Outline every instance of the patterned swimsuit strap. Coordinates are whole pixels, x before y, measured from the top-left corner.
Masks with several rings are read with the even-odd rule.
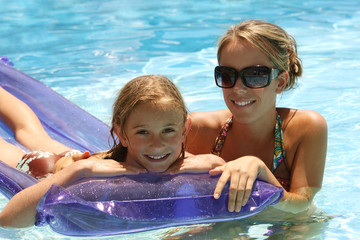
[[[273,163],[271,169],[272,172],[274,173],[278,167],[283,161],[286,167],[285,156],[285,151],[283,143],[283,133],[281,120],[280,116],[276,110],[276,119],[274,131],[274,142],[275,142]],[[230,129],[232,125],[233,117],[231,116],[226,122],[222,128],[221,129],[217,138],[216,139],[215,144],[211,153],[215,155],[220,156],[223,145],[228,132]],[[278,179],[278,180],[281,184],[286,190],[289,190],[290,184],[290,183],[289,179],[276,178]]]
[[[274,158],[273,161],[272,172],[274,172],[277,168],[281,162],[283,162],[285,158],[285,154],[283,146],[283,133],[281,120],[280,116],[277,111],[276,111],[275,136]],[[233,116],[229,117],[220,131],[215,141],[215,144],[211,153],[215,155],[220,156],[222,148],[228,132],[230,129],[232,125],[233,120]]]
[[[229,117],[220,131],[217,138],[216,137],[215,144],[211,153],[212,154],[219,156],[220,156],[221,152],[225,139],[227,135],[227,133],[230,129],[232,125],[232,122],[233,118],[231,115],[230,119]]]
[[[275,142],[274,155],[272,167],[271,171],[274,172],[277,168],[279,165],[281,163],[285,161],[285,153],[283,143],[283,133],[281,120],[280,116],[276,110],[276,114],[275,133]]]

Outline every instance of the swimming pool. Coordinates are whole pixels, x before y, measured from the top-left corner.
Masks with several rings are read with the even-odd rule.
[[[122,236],[103,238],[108,239],[185,239],[189,237],[196,239],[250,239],[269,239],[277,237],[281,239],[360,239],[360,222],[357,217],[360,212],[360,186],[358,180],[360,170],[360,0],[337,1],[329,0],[312,1],[308,0],[284,1],[248,0],[148,1],[142,0],[94,1],[8,1],[0,0],[0,55],[7,56],[15,63],[15,67],[40,80],[67,98],[109,124],[113,99],[117,90],[130,79],[144,73],[163,73],[175,82],[182,92],[190,111],[221,109],[225,107],[221,93],[214,83],[213,68],[216,63],[216,40],[230,25],[246,19],[262,19],[282,26],[297,39],[305,70],[302,80],[296,89],[279,97],[277,105],[318,111],[327,119],[329,130],[328,153],[323,188],[316,198],[316,204],[328,215],[336,216],[328,221],[301,222],[297,224],[241,221],[173,228]],[[49,235],[56,239],[72,239],[54,233],[46,228],[31,228],[24,230],[10,230],[0,229],[0,238],[17,239],[48,239]],[[8,202],[0,196],[0,209]]]

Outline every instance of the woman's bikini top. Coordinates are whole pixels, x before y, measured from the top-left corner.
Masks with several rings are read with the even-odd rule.
[[[275,139],[274,156],[271,169],[272,173],[276,176],[275,172],[278,168],[281,163],[284,162],[286,169],[290,173],[289,169],[286,162],[284,145],[283,142],[283,133],[280,115],[276,111],[276,119],[274,135],[275,135]],[[233,120],[232,115],[226,122],[220,131],[218,136],[216,139],[215,144],[211,153],[215,155],[220,156],[222,148],[226,138],[228,132],[231,128]],[[281,178],[277,177],[277,179],[284,188],[285,190],[289,190],[290,184],[290,179]]]

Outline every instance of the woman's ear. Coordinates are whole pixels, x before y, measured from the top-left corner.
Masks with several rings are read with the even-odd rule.
[[[185,121],[184,128],[182,136],[182,140],[183,142],[185,141],[188,134],[190,130],[191,126],[191,120],[188,116]]]
[[[126,136],[124,136],[124,135],[119,126],[120,125],[115,125],[114,128],[114,132],[118,138],[120,142],[123,147],[128,147],[128,142]]]
[[[287,71],[284,71],[280,73],[277,78],[278,80],[276,91],[277,94],[278,92],[278,94],[282,92],[286,86],[289,79],[289,75]]]

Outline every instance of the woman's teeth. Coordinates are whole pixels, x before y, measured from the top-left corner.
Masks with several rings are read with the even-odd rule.
[[[247,105],[251,103],[251,101],[245,101],[237,102],[235,101],[234,103],[239,106],[243,106]]]

